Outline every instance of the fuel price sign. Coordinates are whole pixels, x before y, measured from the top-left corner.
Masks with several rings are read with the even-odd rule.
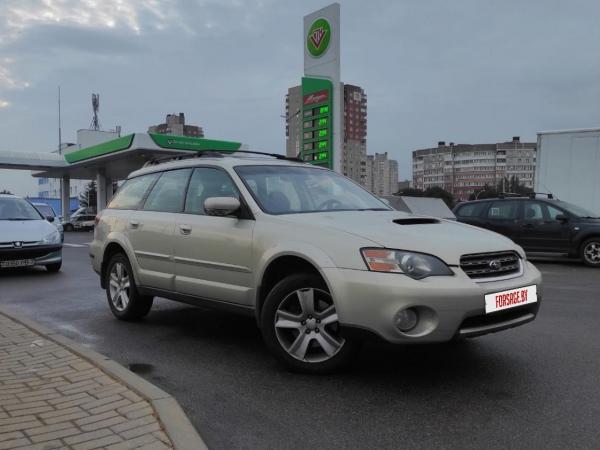
[[[303,123],[302,144],[300,155],[301,159],[312,164],[321,165],[333,169],[332,112],[332,84],[329,80],[303,77],[302,82],[302,92],[303,96],[302,113],[301,119]]]

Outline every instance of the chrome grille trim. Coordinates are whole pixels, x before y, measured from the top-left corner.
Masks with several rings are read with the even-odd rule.
[[[523,274],[523,265],[520,257],[515,251],[507,251],[503,252],[497,252],[473,254],[469,254],[461,256],[460,265],[465,274],[477,282],[489,282],[518,277]],[[496,262],[494,267],[489,263]]]

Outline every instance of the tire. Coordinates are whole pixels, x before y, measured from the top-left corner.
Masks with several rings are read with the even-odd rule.
[[[347,365],[353,357],[356,349],[355,343],[349,339],[341,337],[335,306],[324,281],[318,276],[310,274],[297,274],[285,278],[275,285],[266,298],[261,314],[261,330],[266,346],[281,363],[291,371],[316,374],[333,372]]]
[[[74,228],[72,224],[65,224],[64,227],[64,231],[69,232],[71,232],[75,229]]]
[[[61,262],[50,264],[49,264],[45,266],[48,272],[53,273],[60,271],[62,264],[62,260]]]
[[[137,289],[129,260],[123,253],[118,253],[112,256],[106,268],[106,281],[107,285],[106,289],[107,299],[112,312],[119,320],[132,321],[139,320],[148,314],[153,304],[153,297],[140,295]]]
[[[586,265],[591,267],[600,268],[600,237],[593,237],[583,242],[580,249],[580,255],[582,259]]]

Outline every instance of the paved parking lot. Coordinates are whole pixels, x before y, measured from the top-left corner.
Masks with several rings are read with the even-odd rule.
[[[62,273],[50,275],[43,270],[14,271],[0,274],[0,303],[120,362],[176,397],[210,448],[483,448],[599,448],[600,393],[597,382],[600,372],[600,272],[573,262],[538,262],[545,280],[543,305],[537,321],[514,330],[448,345],[401,347],[373,344],[366,345],[353,367],[345,373],[320,377],[290,374],[281,368],[266,351],[252,319],[158,300],[147,320],[133,325],[115,320],[110,313],[95,273],[90,266],[86,242],[91,241],[91,233],[68,233]]]

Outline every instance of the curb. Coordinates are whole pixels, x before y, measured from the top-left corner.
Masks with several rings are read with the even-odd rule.
[[[163,426],[173,445],[176,450],[204,450],[208,448],[176,400],[169,394],[107,357],[49,329],[44,326],[11,311],[0,305],[0,313],[21,324],[48,339],[65,347],[82,358],[87,360],[143,397],[152,405],[159,421]]]

